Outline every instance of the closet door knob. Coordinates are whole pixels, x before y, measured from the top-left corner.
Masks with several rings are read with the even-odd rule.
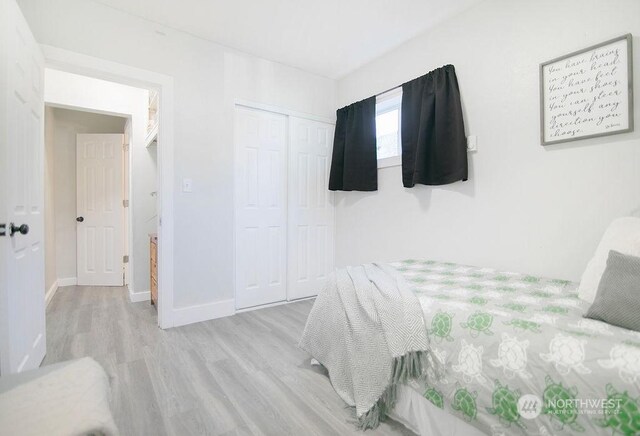
[[[76,221],[81,223],[82,221],[83,223],[84,219],[81,215],[80,217],[78,217],[77,216]]]

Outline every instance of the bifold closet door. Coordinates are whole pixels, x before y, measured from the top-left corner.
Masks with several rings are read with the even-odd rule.
[[[235,185],[236,223],[235,241],[236,289],[236,307],[240,309],[286,300],[287,296],[286,286],[287,200],[287,164],[286,157],[288,130],[286,116],[266,111],[236,106],[235,115],[235,143],[236,181]]]
[[[334,126],[330,124],[296,117],[290,117],[290,125],[288,215],[288,299],[292,300],[317,295],[325,284],[328,276],[334,268],[334,214],[333,193],[328,190],[328,182]]]

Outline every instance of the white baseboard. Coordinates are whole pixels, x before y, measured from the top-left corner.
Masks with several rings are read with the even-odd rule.
[[[209,320],[233,315],[235,312],[235,299],[229,299],[216,302],[179,308],[173,310],[173,326],[176,327]]]
[[[67,278],[61,278],[57,279],[57,283],[59,287],[72,286],[77,285],[77,277],[71,277]]]
[[[51,301],[59,287],[57,279],[47,291],[46,290],[45,297],[45,307],[47,307]]]
[[[150,291],[136,292],[132,292],[129,289],[129,293],[130,301],[135,303],[136,302],[149,301],[150,299]]]

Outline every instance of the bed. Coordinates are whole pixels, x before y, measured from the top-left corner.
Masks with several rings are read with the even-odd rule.
[[[429,341],[429,350],[444,370],[439,375],[409,380],[399,388],[394,408],[388,415],[420,434],[494,434],[564,435],[569,434],[640,434],[640,333],[582,317],[589,304],[579,299],[575,284],[564,281],[435,261],[405,260],[390,265],[405,281],[418,299]]]

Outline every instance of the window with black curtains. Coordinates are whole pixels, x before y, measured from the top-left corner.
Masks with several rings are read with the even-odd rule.
[[[458,83],[453,65],[446,65],[402,85],[401,129],[403,186],[410,188],[417,184],[432,185],[441,185],[468,180],[468,169],[465,131]],[[338,110],[329,185],[329,190],[358,191],[377,191],[377,160],[376,153],[375,96],[374,96]]]

